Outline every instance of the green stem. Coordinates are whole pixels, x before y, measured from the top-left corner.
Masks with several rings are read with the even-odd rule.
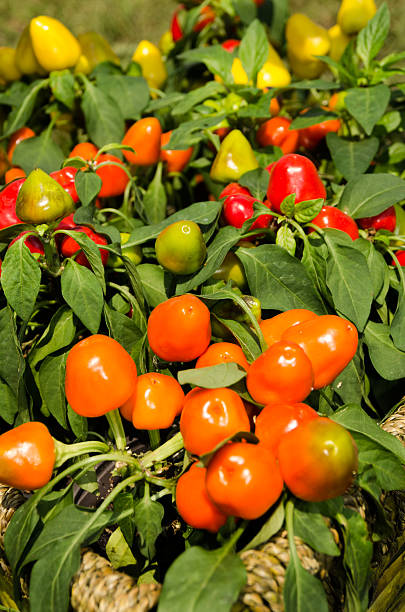
[[[117,450],[125,450],[126,444],[126,438],[119,409],[116,409],[106,413],[106,416],[113,434]]]
[[[59,255],[54,239],[48,236],[44,235],[43,239],[43,243],[45,255],[46,262],[48,270],[52,275],[58,275],[60,271],[60,260]]]
[[[160,431],[157,429],[153,430],[149,430],[148,432],[150,445],[152,450],[154,450],[159,446],[160,442]]]
[[[162,445],[156,449],[149,452],[144,455],[139,461],[142,470],[152,466],[155,463],[160,462],[179,451],[184,447],[183,439],[181,433],[179,432]]]
[[[103,453],[108,452],[109,448],[107,444],[99,441],[88,441],[71,444],[65,444],[54,438],[55,452],[55,467],[59,467],[69,459],[85,454],[94,452],[99,453]]]

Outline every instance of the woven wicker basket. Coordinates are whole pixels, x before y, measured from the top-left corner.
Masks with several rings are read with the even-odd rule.
[[[159,598],[161,586],[154,583],[137,585],[134,579],[126,574],[113,569],[105,558],[87,549],[82,552],[81,567],[72,581],[71,606],[76,612],[146,612],[155,608]],[[244,612],[250,610],[254,612],[282,612],[284,608],[282,594],[286,571],[289,561],[289,549],[287,535],[284,529],[257,549],[243,551],[240,556],[247,569],[247,582],[231,612]],[[399,612],[405,609],[405,492],[395,491],[384,496],[383,503],[394,528],[392,538],[377,545],[373,567],[374,574],[372,600],[369,612]],[[317,553],[297,538],[296,542],[298,555],[305,569],[322,580],[328,597],[330,611],[339,612],[343,606],[341,585],[336,579],[339,572],[334,564],[340,562]],[[9,521],[15,510],[25,500],[19,491],[0,486],[0,578],[11,586],[11,576],[3,555],[3,537]],[[383,423],[383,428],[396,436],[405,444],[405,404]],[[359,491],[353,490],[346,496],[345,503],[358,511],[372,524],[374,518],[365,500]],[[332,529],[335,539],[339,544],[337,532]],[[9,602],[2,605],[11,607]]]

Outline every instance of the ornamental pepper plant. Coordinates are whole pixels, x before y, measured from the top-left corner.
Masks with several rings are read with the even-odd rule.
[[[384,46],[391,26],[386,3],[364,2],[358,11],[343,0],[330,29],[273,1],[183,1],[169,18],[159,47],[146,39],[134,45],[127,64],[95,33],[75,34],[54,18],[32,15],[24,30],[15,33],[15,48],[0,48],[0,484],[24,490],[24,502],[11,519],[4,538],[5,555],[13,576],[15,607],[25,609],[20,578],[25,579],[31,612],[68,612],[71,582],[80,567],[80,549],[91,546],[136,582],[161,584],[158,612],[194,609],[228,612],[239,606],[246,588],[245,552],[283,537],[290,556],[282,593],[285,612],[366,610],[377,596],[374,567],[382,567],[380,551],[387,549],[387,565],[398,529],[386,502],[405,488],[403,444],[380,427],[401,404],[405,375],[405,185],[403,52],[386,54]],[[339,592],[335,594],[304,568],[297,553],[297,538],[327,561]]]

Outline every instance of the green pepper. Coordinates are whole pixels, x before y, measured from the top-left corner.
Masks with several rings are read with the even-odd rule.
[[[60,218],[67,216],[75,210],[75,205],[73,199],[57,181],[40,169],[34,169],[28,176],[21,187],[16,200],[16,214],[21,221],[32,224],[48,224]]]
[[[210,178],[219,182],[228,182],[237,181],[242,175],[251,170],[258,168],[258,164],[253,150],[249,142],[240,130],[234,129],[224,139],[213,162],[210,173]]]

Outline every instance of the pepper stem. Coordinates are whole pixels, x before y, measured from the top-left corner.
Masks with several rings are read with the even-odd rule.
[[[100,453],[108,452],[109,448],[107,444],[99,441],[88,441],[71,444],[65,444],[54,438],[55,454],[55,467],[59,467],[69,459],[75,457],[93,452]]]
[[[113,435],[117,450],[125,450],[126,446],[126,438],[119,409],[115,409],[105,414],[109,423]]]

